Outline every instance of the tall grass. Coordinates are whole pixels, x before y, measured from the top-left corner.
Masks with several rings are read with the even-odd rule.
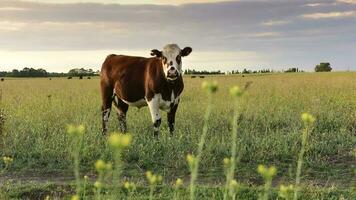
[[[201,160],[209,125],[208,127],[208,122],[211,111],[211,95],[217,91],[217,82],[208,83],[204,81],[203,88],[207,91],[208,97],[208,102],[206,112],[204,116],[204,120],[203,131],[198,146],[197,157],[190,154],[187,155],[187,161],[191,171],[190,190],[190,200],[197,198],[195,194],[199,163]],[[112,181],[112,186],[107,186],[107,188],[112,188],[111,194],[107,194],[104,198],[117,199],[121,197],[120,191],[120,187],[122,168],[123,164],[121,158],[122,151],[131,144],[131,135],[113,133],[107,140],[113,151],[114,167]],[[238,111],[237,100],[235,100],[235,105],[232,123],[233,127],[232,130],[231,159],[225,158],[224,163],[226,170],[226,183],[223,198],[227,200],[227,190],[233,200],[235,200],[239,188],[239,184],[234,178],[235,167],[236,163],[237,139],[237,127]],[[308,113],[303,113],[301,117],[304,124],[304,128],[302,132],[302,142],[297,164],[296,181],[295,187],[286,187],[281,184],[280,191],[280,197],[288,199],[289,197],[288,190],[294,189],[294,194],[293,199],[297,200],[300,186],[300,177],[302,164],[308,136],[312,129],[315,118]],[[84,130],[84,126],[68,126],[68,132],[72,141],[73,147],[72,153],[74,158],[74,172],[76,179],[77,186],[76,194],[71,199],[79,199],[80,190],[79,169],[79,155],[81,140]],[[268,200],[271,192],[272,180],[278,170],[273,166],[267,168],[263,165],[259,165],[257,169],[258,173],[262,176],[265,182],[264,190],[259,197],[260,200]],[[99,159],[94,165],[99,174],[98,180],[94,185],[97,189],[95,192],[97,200],[103,199],[101,195],[101,188],[104,188],[103,179],[105,170],[111,170],[112,166]],[[161,175],[154,174],[150,171],[146,171],[146,175],[149,185],[149,199],[153,200],[155,188],[157,184],[162,182],[163,179]],[[235,86],[230,89],[230,94],[237,99],[244,93],[239,87]],[[129,192],[128,196],[130,199],[136,184],[133,183],[125,182],[124,186]],[[182,183],[182,179],[177,179],[173,198],[177,200],[178,190]]]
[[[230,122],[235,107],[233,98],[228,95],[228,88],[234,85],[242,85],[250,80],[254,82],[249,92],[244,95],[246,102],[239,118],[239,135],[247,136],[243,146],[244,155],[235,170],[239,171],[237,180],[241,187],[247,183],[256,184],[256,166],[260,163],[278,166],[278,177],[288,184],[295,179],[299,167],[294,168],[295,156],[299,154],[301,147],[299,142],[301,122],[296,114],[308,109],[319,120],[313,127],[313,134],[308,134],[307,151],[303,152],[301,168],[308,178],[301,180],[299,172],[299,188],[311,180],[324,182],[325,176],[336,187],[350,187],[353,171],[348,167],[353,147],[353,137],[356,121],[356,96],[354,92],[356,88],[356,73],[332,73],[330,74],[308,74],[253,76],[232,76],[214,77],[219,83],[219,89],[210,101],[213,108],[207,121],[202,116],[208,105],[207,95],[200,87],[202,79],[185,79],[186,86],[177,115],[177,134],[170,137],[166,126],[162,126],[162,136],[158,139],[153,139],[150,135],[148,110],[146,108],[139,110],[131,108],[128,114],[128,127],[134,139],[129,147],[121,155],[122,172],[119,176],[119,186],[123,188],[122,173],[130,177],[143,177],[143,172],[149,169],[165,176],[169,180],[179,177],[184,177],[189,173],[183,160],[187,152],[197,152],[196,144],[200,142],[204,123],[208,125],[203,147],[203,155],[200,161],[197,176],[202,183],[220,183],[224,174],[220,161],[227,157],[233,158],[230,146],[233,142]],[[71,169],[73,159],[68,159],[68,155],[72,155],[68,136],[64,127],[68,124],[82,124],[87,128],[83,135],[79,161],[82,171],[90,171],[96,160],[114,161],[112,170],[116,170],[112,148],[107,148],[106,138],[100,137],[100,102],[97,79],[87,80],[75,80],[53,79],[49,84],[47,79],[15,79],[1,83],[3,94],[2,108],[6,117],[3,134],[1,138],[2,144],[1,155],[14,157],[11,170],[35,169],[40,168],[46,171]],[[116,120],[113,116],[110,120],[111,131],[115,131]],[[186,194],[184,186],[180,194],[181,199]],[[194,196],[201,196],[197,185]],[[303,198],[301,192],[297,192],[297,199]],[[14,82],[19,87],[13,91]],[[204,80],[212,80],[207,76]],[[2,169],[6,165],[0,163]],[[103,186],[102,191],[108,191]],[[243,141],[237,140],[237,144]],[[221,195],[226,191],[222,190]]]

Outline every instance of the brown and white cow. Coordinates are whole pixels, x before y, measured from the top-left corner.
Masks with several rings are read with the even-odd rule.
[[[117,110],[120,130],[122,132],[127,132],[126,121],[126,114],[129,106],[135,106],[139,108],[148,105],[151,115],[155,135],[159,134],[159,129],[161,122],[161,116],[159,110],[163,110],[168,111],[167,116],[169,128],[172,134],[174,130],[175,115],[184,85],[182,77],[182,64],[181,57],[188,56],[192,51],[192,47],[186,47],[181,50],[177,44],[169,44],[164,47],[162,51],[155,49],[150,52],[153,57],[147,58],[122,55],[109,55],[103,63],[101,71],[102,116],[102,130],[105,135],[108,129],[108,124],[112,103]]]

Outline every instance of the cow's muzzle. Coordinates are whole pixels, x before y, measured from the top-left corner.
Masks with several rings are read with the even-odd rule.
[[[177,70],[175,69],[169,69],[167,72],[167,78],[171,80],[175,80],[178,76],[179,75]]]

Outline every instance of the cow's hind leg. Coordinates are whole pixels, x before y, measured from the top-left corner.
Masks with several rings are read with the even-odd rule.
[[[109,118],[111,110],[112,103],[113,97],[113,88],[106,84],[105,82],[101,81],[101,86],[102,104],[102,132],[105,136],[108,130],[108,126]]]
[[[118,119],[119,125],[119,131],[123,133],[126,133],[127,131],[126,118],[126,114],[128,109],[128,105],[120,99],[115,95],[114,98],[114,106],[117,112]]]

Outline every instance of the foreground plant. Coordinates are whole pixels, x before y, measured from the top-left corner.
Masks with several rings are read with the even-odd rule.
[[[281,186],[280,184],[280,188],[278,193],[279,197],[283,198],[284,199],[289,200],[293,199],[294,186],[292,185],[290,185],[286,186],[282,184]]]
[[[208,98],[208,102],[204,117],[204,122],[203,129],[198,146],[197,154],[196,158],[191,155],[190,157],[188,154],[187,158],[190,169],[191,174],[190,187],[190,198],[191,200],[195,199],[195,191],[196,187],[195,184],[198,174],[199,162],[200,162],[205,142],[208,129],[208,122],[211,112],[212,102],[211,104],[212,98],[212,94],[216,92],[218,88],[217,82],[203,82],[202,84],[202,88],[207,92]],[[193,158],[191,159],[188,158]]]
[[[98,173],[98,178],[96,182],[94,183],[95,193],[96,199],[102,199],[101,195],[102,191],[102,189],[104,186],[104,180],[105,174],[109,171],[111,171],[111,167],[112,169],[111,163],[104,163],[106,162],[100,159],[96,161],[94,165],[96,170]]]
[[[76,182],[76,195],[78,195],[80,194],[81,184],[79,172],[80,161],[79,156],[80,150],[82,143],[82,138],[85,131],[85,129],[83,125],[76,126],[74,125],[68,125],[67,128],[67,133],[68,133],[71,145],[71,152],[74,162],[74,171]]]
[[[79,195],[73,195],[71,198],[71,200],[80,200],[80,199]]]
[[[136,189],[136,185],[132,182],[126,181],[124,184],[124,188],[126,189],[128,193],[128,198],[126,199],[131,199],[133,194]]]
[[[154,174],[150,171],[147,171],[146,173],[146,177],[148,181],[150,187],[150,191],[149,198],[151,200],[153,199],[153,196],[156,185],[162,182],[163,178],[161,175]]]
[[[108,142],[113,151],[114,164],[113,173],[113,180],[112,178],[114,194],[115,192],[117,197],[120,190],[120,179],[122,172],[123,164],[121,156],[122,156],[122,151],[130,145],[132,140],[132,136],[130,134],[126,134],[112,133],[108,139]]]
[[[237,181],[234,179],[232,179],[229,183],[228,187],[230,197],[234,200],[236,199],[236,196],[239,189],[239,185]]]
[[[3,163],[4,161],[5,166],[4,168],[0,170],[0,175],[10,168],[10,167],[13,162],[13,158],[8,156],[4,156],[3,159]],[[0,192],[0,196],[1,198],[1,194]]]
[[[228,189],[230,194],[233,192],[229,186],[234,178],[234,174],[236,166],[237,143],[237,130],[238,126],[237,122],[238,118],[238,103],[239,97],[241,97],[243,93],[243,91],[237,86],[233,86],[235,87],[230,88],[230,94],[234,99],[234,112],[232,120],[232,128],[231,141],[232,139],[231,148],[231,158],[225,158],[224,161],[224,166],[226,178],[225,190],[224,195],[224,200],[226,200],[228,191]]]
[[[5,170],[7,170],[9,168],[13,161],[13,158],[12,158],[8,156],[4,156],[3,159],[3,160],[5,164]]]
[[[302,138],[301,149],[299,153],[297,165],[296,179],[295,186],[294,194],[293,199],[296,200],[298,199],[298,194],[300,187],[300,178],[303,160],[304,155],[307,144],[308,136],[312,130],[314,125],[315,119],[311,114],[307,113],[303,113],[301,116],[302,122],[303,120],[303,125],[304,127],[302,131]]]
[[[181,199],[179,197],[179,192],[180,186],[181,188],[183,184],[183,180],[180,178],[178,178],[175,183],[174,186],[174,195],[173,200],[177,200]]]
[[[83,188],[83,199],[86,199],[86,189],[88,188],[86,188],[89,182],[89,178],[86,174],[83,178],[84,179]]]
[[[272,166],[268,168],[263,165],[259,165],[257,169],[258,173],[262,176],[265,182],[264,188],[264,192],[263,193],[260,197],[259,199],[263,200],[267,200],[269,196],[270,192],[270,189],[272,184],[272,180],[275,175],[276,175],[277,169],[273,166]]]
[[[226,179],[226,181],[225,186],[223,199],[226,200],[228,195],[229,188],[229,184],[231,180],[229,176],[230,175],[231,161],[229,158],[224,158],[223,160],[224,172]]]
[[[95,199],[100,200],[102,199],[101,192],[101,191],[103,187],[103,183],[100,181],[96,181],[94,184],[94,191]]]

